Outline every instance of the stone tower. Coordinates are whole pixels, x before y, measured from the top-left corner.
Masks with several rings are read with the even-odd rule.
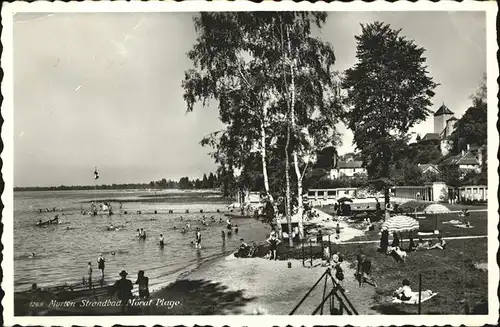
[[[439,136],[447,126],[447,120],[453,117],[454,113],[447,107],[443,103],[441,107],[434,113],[434,133],[437,133]]]

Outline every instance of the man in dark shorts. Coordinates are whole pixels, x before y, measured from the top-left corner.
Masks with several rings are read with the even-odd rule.
[[[122,270],[119,275],[121,276],[121,279],[117,280],[113,286],[114,292],[121,301],[122,314],[123,313],[125,313],[126,309],[129,305],[129,300],[133,297],[132,294],[133,285],[131,281],[125,277],[128,275],[126,271]]]
[[[280,240],[273,235],[266,241],[270,244],[270,260],[277,260],[277,247],[280,242]]]
[[[99,252],[97,260],[98,265],[98,269],[101,270],[101,276],[102,280],[104,278],[105,260],[102,256],[101,252],[100,254]]]

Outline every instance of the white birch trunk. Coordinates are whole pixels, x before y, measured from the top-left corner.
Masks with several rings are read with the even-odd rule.
[[[292,155],[293,156],[295,172],[297,177],[298,197],[298,207],[297,211],[299,228],[299,234],[301,239],[303,239],[303,212],[302,189],[302,178],[299,167],[297,151],[298,150],[294,149]],[[295,119],[294,109],[295,107],[295,60],[292,55],[291,49],[291,45],[289,35],[289,30],[287,27],[287,40],[290,63],[291,81],[291,119],[291,126],[294,131],[296,126]]]
[[[267,108],[263,107],[263,119],[261,125],[261,149],[262,169],[263,173],[264,185],[266,193],[266,195],[269,195],[269,184],[267,171],[266,152],[266,134],[265,130],[267,117]]]

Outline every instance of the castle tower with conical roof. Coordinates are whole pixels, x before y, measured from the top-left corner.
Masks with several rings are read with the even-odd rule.
[[[434,113],[434,133],[437,133],[439,136],[447,126],[447,121],[454,116],[454,113],[447,107],[443,103],[441,107]]]

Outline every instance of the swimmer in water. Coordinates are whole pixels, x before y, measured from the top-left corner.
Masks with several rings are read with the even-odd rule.
[[[188,222],[186,225],[186,229],[190,230],[188,229],[190,229],[190,225]]]
[[[186,233],[186,229],[183,227],[181,231],[181,233],[184,233],[182,234]]]
[[[173,226],[173,230],[176,230],[176,226]]]
[[[35,252],[31,252],[30,256],[29,254],[28,257],[29,258],[33,258],[37,255],[36,254]]]
[[[164,246],[164,238],[162,234],[160,234],[159,240],[159,244],[162,249]]]

